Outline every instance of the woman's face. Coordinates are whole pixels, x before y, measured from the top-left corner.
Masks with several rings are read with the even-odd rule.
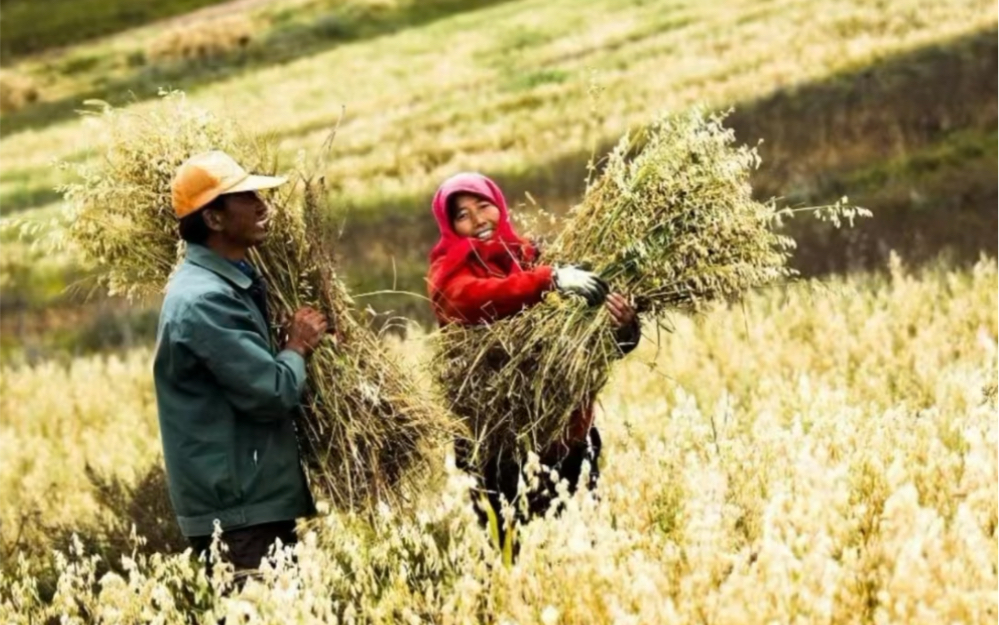
[[[476,195],[467,193],[459,193],[453,197],[454,207],[454,213],[452,217],[452,228],[458,235],[466,237],[473,237],[484,241],[492,238],[500,218],[500,212],[497,206],[486,199]]]

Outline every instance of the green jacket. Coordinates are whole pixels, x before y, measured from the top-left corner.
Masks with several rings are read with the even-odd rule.
[[[315,510],[301,467],[294,423],[306,377],[305,363],[299,354],[287,350],[274,354],[265,317],[248,293],[252,279],[228,261],[202,245],[189,245],[185,261],[170,279],[160,317],[154,365],[154,379],[163,447],[171,500],[182,531],[186,536],[211,535],[216,518],[224,530],[308,516]]]

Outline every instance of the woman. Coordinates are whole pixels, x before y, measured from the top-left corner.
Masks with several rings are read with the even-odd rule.
[[[539,263],[539,248],[516,234],[509,219],[507,205],[500,189],[492,180],[478,173],[462,173],[449,178],[438,188],[433,201],[433,213],[440,231],[440,239],[431,252],[428,285],[434,313],[442,326],[455,323],[473,325],[508,317],[540,302],[547,291],[555,290],[582,295],[590,305],[604,304],[617,331],[618,344],[623,354],[634,349],[641,335],[635,310],[621,294],[608,292],[607,286],[596,274],[574,267],[556,267]],[[596,485],[601,444],[599,432],[593,425],[593,405],[585,404],[574,410],[565,438],[547,449],[536,450],[543,465],[555,469],[574,492],[583,477],[588,488]],[[512,502],[516,498],[521,466],[513,458],[495,457],[481,459],[472,467],[468,447],[460,442],[455,446],[458,466],[477,475],[493,510],[498,518],[503,499]],[[527,496],[530,514],[543,514],[550,504],[555,489],[546,476],[542,489]],[[585,477],[581,475],[583,466],[588,460],[590,471]],[[478,513],[484,521],[489,512],[480,508]],[[499,528],[502,545],[503,528]]]

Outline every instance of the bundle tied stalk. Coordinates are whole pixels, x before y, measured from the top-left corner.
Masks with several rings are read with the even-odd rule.
[[[731,298],[793,274],[786,264],[794,241],[772,229],[780,214],[773,202],[754,201],[748,177],[760,162],[755,148],[736,145],[733,132],[723,126],[722,119],[696,110],[679,114],[662,114],[648,128],[624,136],[605,160],[600,176],[589,182],[584,199],[564,218],[559,236],[543,250],[542,263],[556,265],[573,264],[591,268],[632,301],[640,314],[660,321],[672,311],[693,312],[720,298]],[[522,455],[525,450],[543,451],[564,439],[573,413],[592,402],[608,378],[611,363],[621,356],[608,315],[602,308],[587,308],[579,297],[548,293],[540,304],[511,317],[481,326],[453,325],[439,333],[430,371],[449,406],[465,427],[472,449],[482,458],[500,454]]]
[[[379,501],[394,501],[405,494],[406,487],[428,470],[433,448],[443,434],[444,422],[434,403],[384,350],[378,337],[359,321],[348,292],[337,276],[332,237],[329,233],[329,202],[321,179],[300,162],[292,183],[270,195],[271,218],[267,242],[251,251],[251,261],[266,281],[274,345],[285,343],[285,324],[299,307],[312,306],[332,319],[333,334],[323,340],[308,361],[308,382],[297,426],[303,462],[314,495],[342,508],[364,509]],[[110,291],[134,298],[161,292],[184,251],[171,205],[170,182],[180,164],[193,155],[210,150],[224,150],[249,171],[275,173],[276,161],[266,142],[243,131],[237,124],[191,105],[181,93],[170,93],[144,114],[132,113],[106,107],[95,117],[109,140],[98,164],[79,167],[80,180],[63,188],[70,210],[67,233],[70,244],[95,265],[97,280]]]

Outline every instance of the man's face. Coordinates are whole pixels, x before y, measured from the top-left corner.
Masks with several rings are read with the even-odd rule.
[[[269,208],[262,198],[254,191],[223,195],[225,207],[221,210],[211,210],[206,217],[209,227],[233,245],[249,248],[262,243],[267,237],[269,221]]]

